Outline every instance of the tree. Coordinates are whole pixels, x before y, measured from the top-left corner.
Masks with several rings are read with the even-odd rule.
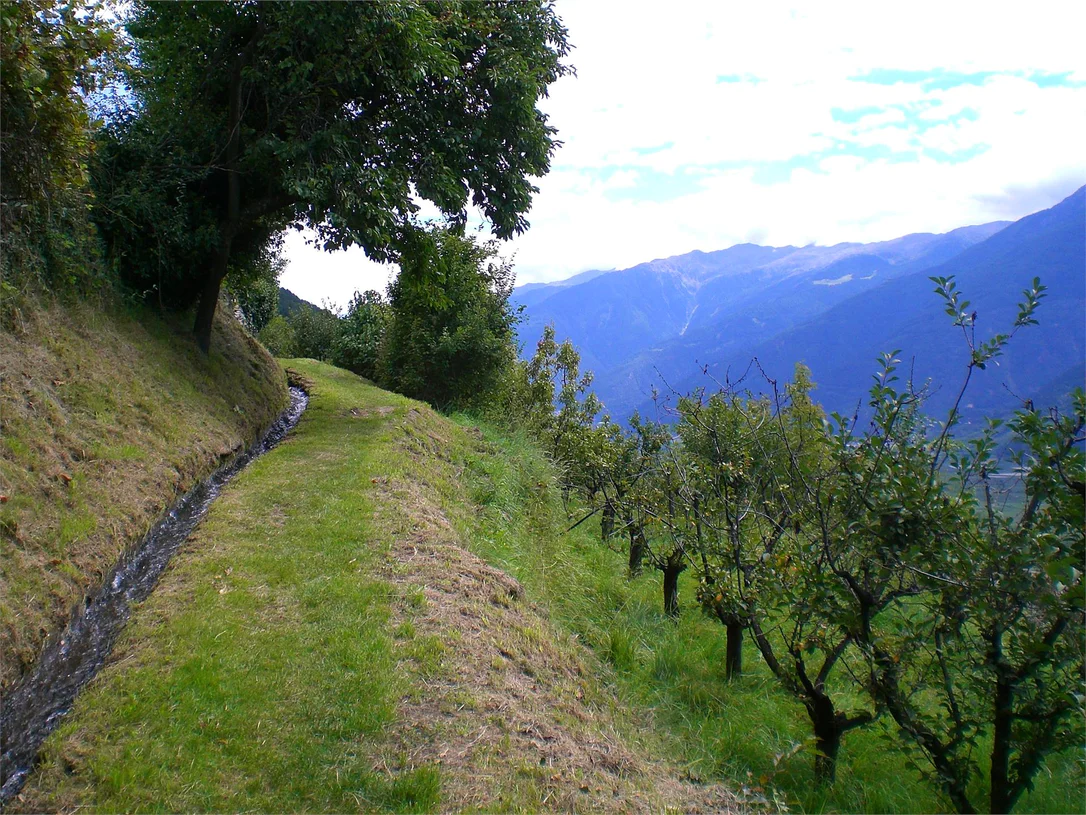
[[[850,616],[841,601],[837,571],[863,565],[841,559],[841,542],[848,539],[832,493],[837,472],[822,412],[809,397],[814,386],[805,367],[797,364],[795,380],[780,394],[774,381],[767,381],[773,398],[724,389],[707,397],[697,394],[680,399],[678,434],[681,444],[670,456],[679,477],[675,497],[685,505],[683,522],[699,575],[699,595],[704,609],[724,625],[726,633],[726,668],[729,678],[741,674],[743,634],[749,630],[762,657],[783,688],[801,702],[811,722],[816,747],[815,774],[825,783],[833,780],[843,734],[874,719],[873,710],[842,710],[840,700],[855,690],[842,668],[859,659],[849,627]]]
[[[306,304],[291,313],[287,320],[291,327],[294,339],[294,355],[324,361],[331,361],[333,354],[333,349],[339,333],[340,320],[331,310],[335,306],[327,302],[320,308]]]
[[[535,105],[554,81],[571,70],[561,62],[568,50],[565,31],[549,3],[411,2],[311,4],[285,3],[155,3],[142,0],[134,5],[126,23],[139,59],[130,81],[140,125],[116,131],[121,140],[137,132],[161,164],[150,173],[146,162],[135,162],[150,187],[158,176],[169,181],[176,207],[191,212],[198,204],[207,257],[183,279],[181,302],[199,299],[194,332],[206,351],[218,293],[238,253],[255,250],[288,224],[309,224],[326,250],[360,244],[374,260],[399,259],[410,244],[416,192],[450,217],[462,220],[469,202],[481,209],[501,239],[523,231],[534,188],[528,178],[546,173],[555,144],[554,131]]]
[[[273,356],[287,358],[296,356],[296,346],[294,330],[290,323],[283,316],[276,315],[259,331],[258,338],[261,342]]]
[[[279,300],[279,279],[285,269],[286,261],[281,255],[282,241],[270,241],[264,251],[247,270],[248,274],[236,274],[227,280],[227,290],[236,303],[245,327],[254,335],[258,334],[278,312]]]
[[[332,352],[333,363],[373,381],[377,380],[380,351],[392,316],[390,307],[378,291],[370,290],[363,293],[356,293],[338,327],[338,334],[333,343]]]
[[[1007,463],[1022,476],[1025,503],[1016,514],[1001,513],[991,486],[1001,469],[992,438],[997,421],[980,437],[953,454],[952,493],[938,499],[955,508],[961,521],[957,533],[937,540],[929,553],[910,551],[904,567],[911,570],[917,597],[878,622],[864,645],[871,657],[871,690],[927,764],[930,778],[960,812],[978,812],[977,787],[987,795],[987,812],[1008,813],[1031,784],[1048,753],[1083,745],[1083,692],[1086,688],[1083,565],[1085,556],[1083,430],[1086,425],[1086,396],[1077,389],[1069,413],[1020,410],[1010,423],[1018,448]],[[982,770],[979,759],[986,754],[988,767]]]
[[[518,362],[514,369],[516,383],[510,395],[510,408],[536,437],[561,471],[563,493],[567,496],[577,483],[597,483],[599,476],[599,463],[593,465],[585,455],[588,448],[595,448],[604,456],[601,445],[589,438],[603,405],[590,389],[593,378],[592,372],[580,372],[580,355],[568,339],[557,343],[553,324],[544,328],[531,360]],[[586,463],[593,472],[585,471]]]
[[[87,165],[92,152],[94,123],[85,101],[108,77],[119,50],[115,34],[103,18],[99,2],[56,2],[52,0],[28,0],[0,4],[0,97],[3,103],[0,135],[0,260],[3,265],[2,284],[15,277],[55,287],[88,276],[88,258],[97,247],[86,216],[91,197],[87,185]]]
[[[45,202],[50,197],[84,185],[87,161],[92,149],[92,123],[83,97],[95,90],[102,80],[102,71],[116,49],[116,35],[102,19],[100,2],[77,2],[59,3],[52,0],[30,0],[18,3],[4,3],[0,11],[0,83],[5,111],[0,131],[3,161],[0,167],[5,211]]]
[[[483,243],[452,228],[436,227],[414,239],[412,251],[404,256],[401,274],[389,287],[390,315],[380,359],[380,384],[407,395],[428,401],[443,409],[465,409],[484,406],[500,387],[516,357],[515,326],[518,317],[507,302],[514,282],[512,266],[498,258],[495,241]]]
[[[774,528],[766,509],[765,493],[771,482],[772,453],[759,447],[765,444],[765,431],[772,428],[768,402],[721,391],[706,398],[700,393],[681,398],[678,403],[678,434],[683,446],[673,460],[678,477],[677,492],[687,509],[685,515],[692,519],[702,606],[724,625],[727,633],[726,654],[726,676],[733,679],[742,673],[742,641],[751,613],[752,558],[762,554],[757,542],[763,528]]]
[[[1019,512],[1003,513],[993,497],[992,483],[1003,468],[993,437],[1001,422],[993,421],[979,438],[960,444],[952,439],[959,405],[973,371],[987,367],[1017,331],[1031,324],[1045,289],[1036,278],[1025,291],[1012,330],[978,342],[975,318],[949,278],[932,278],[971,353],[960,395],[937,436],[920,447],[926,472],[914,482],[898,481],[916,499],[883,507],[898,510],[892,524],[896,546],[884,550],[882,561],[895,570],[899,583],[912,589],[908,604],[896,604],[858,630],[870,663],[869,688],[908,740],[928,762],[931,778],[960,812],[976,812],[976,788],[985,788],[989,812],[1009,812],[1031,784],[1048,753],[1083,744],[1086,679],[1086,595],[1081,572],[1086,553],[1086,462],[1083,455],[1086,397],[1080,387],[1072,394],[1070,410],[1041,413],[1028,406],[1009,422],[1014,441],[1010,454],[1002,456],[1022,480],[1024,500]],[[954,519],[937,534],[918,536],[935,513]],[[979,768],[977,755],[987,753],[987,773]],[[887,391],[887,402],[909,398]]]

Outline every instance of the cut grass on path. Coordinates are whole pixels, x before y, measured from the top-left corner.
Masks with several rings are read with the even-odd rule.
[[[288,368],[312,381],[310,406],[291,435],[232,482],[133,619],[106,670],[84,691],[67,720],[46,743],[41,764],[12,811],[72,810],[153,811],[539,810],[724,812],[736,808],[729,790],[680,781],[652,748],[659,743],[636,735],[645,723],[614,701],[593,655],[548,622],[517,583],[467,551],[508,532],[507,520],[464,484],[467,467],[499,452],[472,430],[458,427],[423,406],[371,387],[351,374],[310,361],[287,361]],[[524,512],[554,504],[553,483],[545,475],[525,486]]]
[[[396,466],[389,458],[394,426],[379,413],[351,415],[358,404],[406,412],[408,401],[366,385],[352,375],[322,367],[320,381],[296,430],[275,450],[254,462],[222,495],[196,533],[174,560],[155,593],[136,611],[109,665],[83,693],[65,723],[46,744],[42,764],[13,808],[40,811],[81,807],[114,811],[341,811],[375,807],[405,810],[432,808],[437,800],[437,774],[427,767],[397,775],[374,771],[370,759],[382,730],[392,719],[404,682],[387,629],[389,613],[388,585],[373,576],[387,542],[373,520],[371,480]]]

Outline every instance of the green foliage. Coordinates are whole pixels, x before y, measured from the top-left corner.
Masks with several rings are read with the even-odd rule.
[[[583,484],[592,482],[595,476],[584,471],[594,468],[589,459],[589,449],[594,446],[588,436],[603,405],[589,389],[593,378],[592,372],[580,373],[580,355],[568,339],[558,344],[553,326],[546,326],[530,361],[518,363],[510,375],[506,393],[507,415],[514,423],[525,427],[536,436],[555,462],[566,471],[565,481],[567,489],[573,485],[570,479],[579,478]]]
[[[645,560],[664,573],[665,610],[676,615],[677,574],[693,566],[702,608],[727,627],[726,672],[733,679],[741,673],[742,634],[749,632],[769,671],[808,714],[815,751],[815,777],[832,783],[844,734],[883,718],[882,727],[896,727],[915,766],[957,811],[972,812],[982,798],[991,811],[1008,812],[1032,785],[1047,756],[1083,743],[1083,701],[1086,697],[1086,602],[1083,588],[1086,396],[1077,390],[1069,412],[1022,410],[1008,425],[1014,437],[1009,463],[996,459],[997,421],[980,438],[961,443],[953,433],[972,372],[998,357],[1017,331],[1032,324],[1045,289],[1037,279],[1026,290],[1011,330],[982,341],[975,336],[975,318],[950,278],[934,280],[971,353],[958,397],[945,421],[936,424],[923,415],[924,393],[899,380],[897,351],[882,355],[870,392],[867,423],[835,415],[828,422],[810,396],[814,386],[802,365],[785,389],[765,378],[763,394],[728,390],[679,398],[674,436],[649,446],[644,425],[635,420],[631,434],[594,419],[597,408],[577,372],[575,350],[560,353],[551,333],[546,334],[524,380],[561,409],[540,412],[533,429],[565,471],[565,483],[602,511],[601,532],[609,540],[617,514],[629,533],[629,575]],[[1026,501],[1016,518],[1002,514],[992,498],[992,479],[1019,474]],[[654,665],[660,683],[672,682],[680,668],[664,653]],[[565,375],[557,400],[553,382]]]
[[[649,724],[637,732],[665,742],[668,759],[707,784],[721,780],[756,802],[765,796],[797,812],[944,812],[948,805],[904,759],[889,716],[850,733],[840,756],[836,784],[819,784],[814,774],[809,720],[801,703],[786,692],[747,641],[747,666],[741,678],[726,680],[724,640],[719,622],[687,606],[677,621],[661,613],[659,578],[648,572],[632,580],[626,577],[626,556],[599,544],[599,529],[591,519],[569,532],[570,518],[554,490],[535,495],[526,487],[555,481],[557,474],[526,436],[483,424],[486,440],[500,450],[500,456],[480,456],[464,472],[474,498],[486,506],[483,523],[495,525],[473,538],[473,549],[520,581],[533,601],[545,606],[553,620],[595,650],[624,703],[649,712]],[[1076,750],[1048,757],[1035,789],[1020,805],[1025,812],[1073,812],[1081,799],[1084,781]],[[680,578],[680,592],[692,596],[698,585],[692,568]],[[575,495],[568,509],[576,519],[588,510]]]
[[[191,4],[133,3],[126,24],[138,56],[138,68],[129,73],[130,92],[138,103],[133,114],[114,128],[104,179],[118,199],[108,216],[112,252],[141,290],[172,282],[167,301],[184,306],[200,297],[199,335],[211,298],[226,275],[247,267],[273,236],[290,224],[310,224],[326,250],[360,244],[376,260],[396,259],[414,249],[414,194],[432,202],[448,217],[461,220],[469,203],[479,207],[502,239],[523,231],[534,188],[529,179],[546,173],[555,139],[536,103],[568,68],[560,62],[567,52],[566,33],[548,3],[418,3],[403,1],[378,3],[296,4]]]
[[[83,98],[104,82],[118,47],[113,30],[103,21],[99,2],[56,3],[49,0],[31,0],[0,5],[0,96],[3,100],[3,117],[0,126],[0,273],[7,285],[63,290],[95,281],[100,272],[96,264],[97,241],[86,218],[92,199],[86,184],[88,163],[92,150],[92,122]]]
[[[356,293],[349,306],[346,314],[341,318],[332,348],[332,360],[335,365],[352,371],[372,381],[377,380],[379,358],[384,337],[392,318],[391,308],[378,291],[369,290],[364,293]]]
[[[5,3],[0,10],[0,85],[4,102],[4,114],[0,140],[3,147],[2,182],[6,217],[17,217],[20,209],[46,203],[51,197],[69,191],[82,191],[86,178],[86,163],[91,150],[91,122],[82,96],[94,91],[102,79],[103,64],[116,46],[115,34],[101,16],[101,2],[56,3],[51,0],[29,0],[18,3]]]
[[[293,313],[289,319],[294,338],[294,352],[296,356],[323,361],[332,360],[333,348],[340,330],[340,319],[327,308],[317,308],[306,306]]]
[[[227,288],[228,294],[235,300],[243,322],[248,330],[254,335],[258,334],[279,311],[279,288],[278,281],[287,264],[280,254],[281,240],[270,244],[249,270],[249,276],[236,275],[228,279]]]
[[[926,763],[931,777],[960,811],[972,811],[983,798],[990,812],[1008,812],[1032,786],[1046,756],[1057,751],[1083,745],[1083,701],[1086,682],[1084,595],[1081,566],[1086,556],[1083,510],[1086,475],[1082,448],[1086,398],[1077,388],[1069,413],[1019,411],[1010,423],[1017,449],[1005,464],[994,457],[994,421],[980,438],[951,448],[952,478],[934,504],[956,515],[958,529],[934,541],[929,552],[910,551],[903,567],[911,571],[915,598],[878,628],[870,645],[873,691]],[[993,500],[991,484],[1007,464],[1023,478],[1027,503],[1014,517],[1000,513]]]
[[[258,338],[271,354],[276,357],[285,358],[296,356],[295,350],[296,340],[294,330],[290,322],[281,316],[276,315],[259,331]]]
[[[515,360],[515,325],[518,318],[507,302],[513,286],[513,267],[498,258],[495,242],[481,243],[450,228],[436,228],[417,236],[415,250],[403,258],[401,275],[389,288],[390,314],[380,361],[380,382],[385,386],[448,410],[484,407],[501,388]]]
[[[197,297],[201,271],[207,267],[216,239],[214,212],[189,190],[197,187],[204,175],[197,157],[176,144],[166,128],[158,129],[132,111],[120,110],[96,137],[95,161],[91,164],[91,179],[97,204],[91,213],[100,234],[110,268],[120,281],[139,298],[164,308],[188,308]],[[245,266],[239,255],[234,261],[234,268]]]

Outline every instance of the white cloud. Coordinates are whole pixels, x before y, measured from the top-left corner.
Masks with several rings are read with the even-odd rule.
[[[613,2],[558,0],[557,9],[569,28],[578,76],[562,79],[542,104],[563,143],[528,215],[533,228],[507,246],[516,256],[520,282],[561,278],[589,268],[614,268],[697,249],[720,249],[753,236],[773,245],[882,240],[918,231],[945,231],[967,224],[1018,217],[1052,204],[1086,182],[1086,87],[1040,87],[1026,76],[1068,73],[1073,81],[1086,81],[1079,34],[1086,29],[1086,5],[1080,1],[1032,4],[916,2],[896,7],[867,2],[816,4],[797,9],[778,3]],[[876,71],[994,72],[978,84],[927,87],[914,81],[883,84],[853,80]],[[877,108],[862,118],[835,119],[834,110],[853,111]],[[894,162],[903,153],[916,153],[916,161]],[[957,156],[957,164],[937,161],[942,155]],[[315,271],[303,276],[318,287]]]
[[[291,230],[286,234],[284,250],[288,265],[280,280],[280,285],[305,300],[321,306],[326,300],[342,310],[348,305],[355,292],[373,289],[383,293],[388,283],[396,273],[396,266],[376,263],[368,259],[361,248],[356,247],[334,252],[325,252],[307,243],[308,234]]]

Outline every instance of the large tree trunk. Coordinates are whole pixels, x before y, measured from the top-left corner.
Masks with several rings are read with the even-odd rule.
[[[641,574],[643,567],[643,561],[646,548],[646,544],[643,532],[639,526],[634,523],[632,518],[627,518],[628,529],[630,541],[629,560],[629,577],[632,578]]]
[[[197,311],[193,330],[199,347],[204,354],[208,354],[210,350],[211,333],[220,291],[228,263],[231,239],[225,235],[216,254],[215,260],[202,289]]]
[[[667,616],[674,618],[679,617],[678,588],[679,575],[686,569],[686,564],[681,554],[672,553],[667,559],[662,570],[663,576],[664,611]]]
[[[194,332],[199,347],[205,354],[209,353],[213,321],[220,290],[228,268],[232,241],[239,228],[241,216],[241,192],[237,166],[240,150],[242,71],[247,55],[248,48],[235,61],[231,79],[228,119],[229,133],[224,162],[227,175],[227,210],[225,219],[220,228],[219,242],[211,268],[201,292],[194,325]]]
[[[742,656],[743,634],[745,627],[740,621],[732,619],[726,622],[726,678],[733,679],[740,677],[743,669]]]

